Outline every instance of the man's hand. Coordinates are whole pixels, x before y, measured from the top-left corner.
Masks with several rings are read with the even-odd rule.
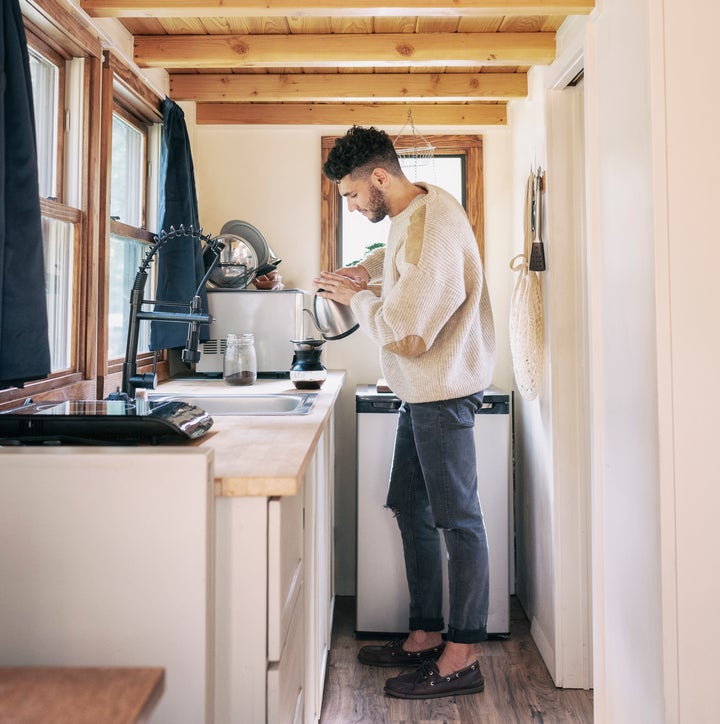
[[[365,289],[370,280],[370,275],[365,267],[359,264],[353,266],[337,269],[334,273],[350,278],[359,284],[365,283]]]
[[[367,282],[369,278],[366,271],[363,267],[350,267],[333,272],[322,271],[318,277],[313,280],[313,284],[318,288],[318,297],[327,298],[342,304],[348,305],[356,292],[367,289]],[[356,271],[362,269],[361,274],[356,274],[352,277],[348,274],[341,273],[350,270]]]

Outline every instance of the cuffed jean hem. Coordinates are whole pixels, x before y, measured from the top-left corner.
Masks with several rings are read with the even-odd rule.
[[[476,643],[487,640],[488,636],[485,628],[478,630],[460,630],[448,625],[448,628],[446,637],[448,641],[458,643],[468,643],[466,644]]]
[[[444,622],[442,618],[437,619],[409,618],[409,628],[411,632],[416,630],[429,632],[442,631],[445,629]]]

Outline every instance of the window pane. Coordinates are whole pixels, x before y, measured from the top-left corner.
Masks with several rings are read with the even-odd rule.
[[[113,118],[112,141],[111,216],[125,224],[139,228],[143,226],[143,200],[145,180],[144,162],[145,144],[145,135],[115,114]]]
[[[49,329],[49,339],[51,358],[51,371],[55,372],[70,369],[72,362],[72,320],[74,248],[74,225],[70,223],[42,217],[42,228],[44,247],[46,287]]]
[[[360,260],[365,254],[366,247],[376,244],[385,244],[389,231],[390,221],[387,217],[378,223],[371,222],[359,212],[349,212],[344,198],[341,202],[340,228],[342,255],[342,265],[346,266]],[[440,187],[448,191],[464,206],[464,168],[465,156],[439,156],[427,161],[416,161],[412,159],[400,158],[401,166],[412,183],[421,180]]]
[[[59,71],[55,65],[41,56],[35,51],[29,48],[29,61],[33,94],[33,100],[37,142],[39,181],[39,196],[47,198],[56,196],[56,186],[55,181],[57,152],[58,104],[58,85]]]
[[[150,245],[131,238],[111,233],[110,250],[108,356],[109,360],[125,358],[128,326],[130,292],[143,257]],[[138,352],[149,352],[150,332],[149,320],[140,321]],[[145,298],[154,299],[156,265],[151,263],[145,290]]]

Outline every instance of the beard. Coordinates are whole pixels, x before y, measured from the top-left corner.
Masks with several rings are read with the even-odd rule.
[[[365,215],[373,223],[377,223],[383,220],[389,213],[389,206],[383,192],[371,185],[370,190],[370,195]]]

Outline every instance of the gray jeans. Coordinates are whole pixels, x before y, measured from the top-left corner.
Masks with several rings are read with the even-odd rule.
[[[442,607],[443,591],[442,555],[439,530],[443,533],[448,556],[449,610],[447,640],[463,643],[473,643],[487,639],[486,627],[489,603],[489,564],[487,538],[478,494],[474,428],[475,415],[484,397],[481,392],[464,398],[428,403],[404,403],[400,407],[387,504],[396,516],[402,538],[407,580],[410,595],[409,630],[442,631],[444,627]]]

